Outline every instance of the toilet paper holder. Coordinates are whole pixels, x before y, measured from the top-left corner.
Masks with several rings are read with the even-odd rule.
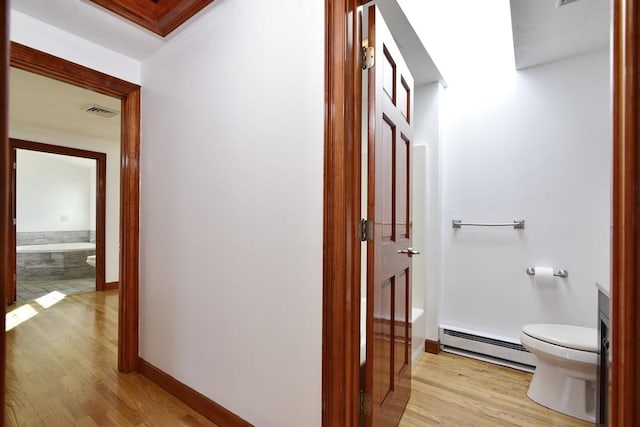
[[[563,269],[561,269],[554,273],[554,276],[563,278],[567,278],[568,276],[568,271]],[[531,276],[535,276],[535,269],[534,267],[530,267],[526,269],[526,273]]]

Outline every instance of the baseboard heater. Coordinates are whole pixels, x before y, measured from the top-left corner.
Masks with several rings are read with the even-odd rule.
[[[536,364],[536,359],[534,355],[526,350],[520,343],[503,338],[493,337],[481,333],[460,328],[441,325],[439,331],[439,336],[441,345],[443,351],[449,351],[455,353],[462,353],[469,356],[512,367],[527,370],[531,370]]]

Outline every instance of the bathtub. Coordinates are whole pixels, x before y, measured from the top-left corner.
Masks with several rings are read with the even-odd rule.
[[[26,245],[16,247],[16,253],[32,253],[55,252],[53,253],[62,252],[71,252],[78,251],[95,250],[95,243],[91,242],[75,242],[73,243],[62,243],[48,244]]]
[[[88,278],[95,277],[95,269],[86,263],[87,257],[95,254],[95,242],[77,242],[73,243],[63,243],[28,245],[16,246],[16,253],[17,281],[57,280]]]

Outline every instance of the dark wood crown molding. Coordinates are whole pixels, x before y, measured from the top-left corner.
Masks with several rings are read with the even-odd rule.
[[[92,2],[138,25],[163,37],[169,34],[200,11],[215,0],[89,0]]]

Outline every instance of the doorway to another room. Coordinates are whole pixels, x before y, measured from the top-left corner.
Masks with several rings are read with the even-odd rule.
[[[12,239],[15,243],[15,281],[10,291],[9,302],[21,303],[42,298],[61,298],[71,294],[105,289],[105,244],[106,154],[102,153],[12,139],[10,143],[14,167],[13,192],[13,203],[16,226]]]
[[[120,183],[119,167],[121,127],[120,118],[121,100],[28,71],[11,67],[10,73],[9,131],[11,160],[14,166],[12,184],[12,207],[14,226],[11,237],[15,251],[13,258],[13,279],[7,293],[7,304],[24,302],[57,292],[58,296],[81,292],[116,288],[118,284],[118,270]]]

